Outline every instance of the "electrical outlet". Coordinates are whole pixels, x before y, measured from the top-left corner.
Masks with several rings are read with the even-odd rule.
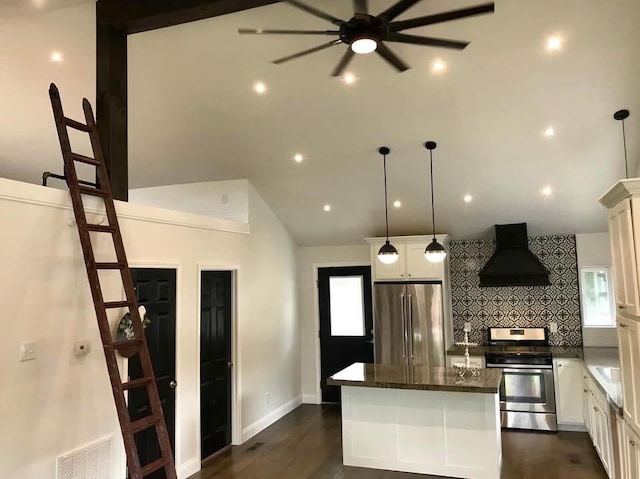
[[[37,342],[23,342],[20,347],[20,351],[19,360],[21,362],[26,361],[35,360],[37,355]]]
[[[464,324],[464,328],[463,330],[467,332],[471,332],[471,326],[470,322],[465,322]]]
[[[550,332],[553,333],[557,333],[558,331],[558,324],[555,322],[551,322],[550,324],[549,322]]]
[[[88,340],[80,340],[82,341],[77,341],[74,346],[74,352],[75,356],[79,356],[77,357],[88,355],[91,351],[91,342]]]
[[[270,394],[269,392],[265,392],[265,400],[266,404],[269,404],[270,402]]]

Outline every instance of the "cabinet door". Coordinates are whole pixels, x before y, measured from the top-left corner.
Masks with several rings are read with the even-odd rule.
[[[612,453],[613,447],[609,417],[608,412],[599,406],[596,406],[596,415],[597,413],[601,431],[601,457],[602,463],[609,477],[612,477],[612,468],[613,464],[612,459]]]
[[[619,348],[621,368],[624,415],[626,419],[636,431],[640,431],[640,393],[639,389],[640,385],[640,340],[638,322],[618,316],[618,326]]]
[[[609,228],[612,258],[614,273],[614,282],[617,307],[620,311],[636,316],[640,314],[638,303],[638,280],[631,208],[631,199],[625,199],[609,211]]]
[[[640,477],[640,450],[638,437],[628,424],[625,424],[625,432],[626,440],[623,446],[624,446],[626,454],[626,469],[628,479],[634,479]]]
[[[556,395],[557,417],[559,424],[584,424],[582,402],[582,395],[584,386],[583,373],[583,369],[581,361],[567,359],[554,361],[556,376],[555,388]]]
[[[408,279],[440,280],[444,280],[444,265],[446,260],[439,263],[433,263],[427,260],[424,255],[427,244],[406,244],[406,271]]]
[[[406,249],[404,244],[394,244],[398,252],[399,256],[396,262],[389,264],[385,264],[378,259],[378,252],[383,243],[372,246],[371,252],[372,262],[375,265],[374,270],[374,280],[406,279],[405,278]]]
[[[625,422],[621,415],[616,414],[615,419],[616,423],[618,447],[618,455],[615,459],[619,465],[619,476],[615,479],[630,479],[628,472],[627,447],[626,448],[627,440],[627,436],[625,428]]]
[[[582,401],[583,419],[587,430],[590,436],[592,436],[592,427],[590,409],[590,404],[589,399],[590,395],[588,382],[588,378],[587,374],[583,371],[583,379],[582,386],[583,384],[582,397]]]

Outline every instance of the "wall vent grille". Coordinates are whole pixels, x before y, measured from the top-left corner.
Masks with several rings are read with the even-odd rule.
[[[57,472],[56,479],[109,479],[111,462],[111,440],[109,438],[86,446],[82,448],[59,457],[57,464]]]

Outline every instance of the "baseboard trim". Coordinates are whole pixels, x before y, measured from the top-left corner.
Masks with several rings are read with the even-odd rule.
[[[316,395],[317,394],[303,394],[302,397],[302,403],[307,404],[320,404]]]
[[[201,470],[201,465],[199,459],[196,457],[184,463],[180,466],[179,475],[178,473],[179,479],[186,479],[192,475],[195,474]]]
[[[277,408],[242,430],[242,442],[245,442],[277,421],[298,407],[302,404],[302,396],[298,396]]]
[[[585,425],[575,424],[559,424],[557,425],[558,431],[579,432],[587,432],[586,426]]]

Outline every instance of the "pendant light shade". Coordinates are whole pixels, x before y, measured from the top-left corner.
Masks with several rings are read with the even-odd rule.
[[[386,161],[386,156],[390,153],[390,149],[387,147],[380,147],[379,152],[383,157],[384,181],[385,203],[385,212],[386,234],[386,242],[380,249],[378,253],[378,259],[385,264],[390,264],[394,263],[398,260],[399,256],[397,249],[389,243],[388,205],[387,184]]]
[[[433,238],[431,243],[426,247],[424,255],[427,260],[433,263],[438,263],[443,261],[446,257],[446,251],[443,245],[438,242],[436,237],[435,220],[434,190],[433,175],[433,161],[432,154],[437,145],[434,141],[429,141],[425,143],[425,148],[429,150],[430,170],[431,194],[432,225],[433,231]]]

